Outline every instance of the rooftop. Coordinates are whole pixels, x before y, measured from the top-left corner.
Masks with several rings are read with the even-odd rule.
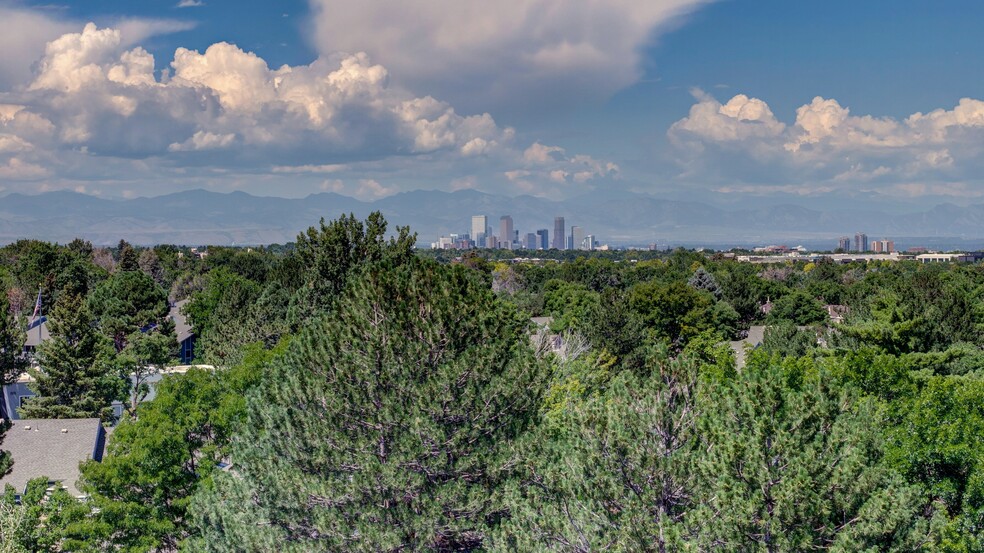
[[[79,463],[88,459],[101,461],[105,443],[105,432],[98,418],[84,419],[23,419],[15,421],[3,437],[2,448],[11,453],[14,464],[10,473],[0,479],[0,491],[8,484],[14,487],[17,493],[23,493],[29,480],[46,475],[50,480],[59,482],[68,489],[69,493],[76,496],[82,495],[75,486],[79,476]]]

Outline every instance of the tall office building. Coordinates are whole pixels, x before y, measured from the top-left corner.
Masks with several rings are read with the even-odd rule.
[[[506,249],[511,249],[514,236],[513,221],[510,215],[505,215],[500,218],[500,231],[499,235],[500,243],[500,247]]]
[[[859,252],[863,252],[868,251],[868,238],[866,234],[862,233],[857,233],[855,236],[855,251]]]
[[[569,243],[571,249],[584,249],[583,244],[585,236],[584,229],[579,226],[571,226],[570,239]]]
[[[562,250],[566,249],[565,246],[565,222],[564,217],[555,217],[554,224],[554,237],[553,246],[555,249]]]
[[[847,252],[851,250],[851,240],[849,236],[844,236],[839,238],[838,245],[837,249],[844,251],[842,252]]]
[[[538,240],[537,239],[537,235],[534,233],[528,233],[525,235],[524,248],[528,250],[533,250],[537,249]]]
[[[477,247],[486,247],[485,238],[488,232],[488,225],[487,216],[483,215],[476,215],[471,217],[471,238]]]
[[[538,245],[536,246],[540,249],[546,250],[550,248],[549,238],[548,233],[548,229],[540,229],[536,232],[538,240]]]
[[[582,249],[590,251],[594,251],[595,241],[595,235],[587,235],[584,239],[582,245]]]

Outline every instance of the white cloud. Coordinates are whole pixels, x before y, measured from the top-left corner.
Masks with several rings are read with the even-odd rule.
[[[187,140],[181,143],[173,143],[169,145],[168,150],[172,152],[210,150],[227,148],[235,141],[236,135],[231,133],[227,134],[217,134],[209,132],[197,131],[194,135]]]
[[[13,6],[0,6],[0,52],[4,52],[0,59],[0,90],[7,90],[24,85],[32,78],[32,64],[36,62],[44,51],[47,43],[80,28],[83,22],[72,21],[53,15],[52,13]],[[193,22],[164,19],[142,18],[126,18],[112,22],[113,27],[121,31],[123,46],[132,46],[150,37],[191,29],[195,26]]]
[[[17,157],[12,157],[4,162],[0,162],[0,178],[14,180],[35,180],[43,178],[49,175],[49,171],[42,166],[25,161]]]
[[[830,186],[839,187],[864,185],[888,188],[891,183],[920,181],[938,184],[904,189],[909,193],[917,191],[965,190],[952,183],[981,182],[979,175],[984,166],[984,102],[965,97],[952,110],[938,109],[927,114],[917,113],[903,119],[854,114],[836,100],[818,97],[797,109],[794,123],[787,125],[778,120],[765,102],[739,94],[723,105],[711,97],[698,93],[698,101],[691,109],[689,115],[673,124],[667,134],[678,147],[687,180],[712,178],[760,184],[778,180],[808,182],[819,192]]]
[[[514,184],[502,171],[513,166],[530,173],[520,190],[538,193],[537,183],[587,187],[618,175],[618,166],[586,156],[568,154],[563,148],[535,143],[526,150],[514,146],[515,130],[498,125],[488,113],[462,115],[450,104],[430,96],[419,97],[392,83],[390,72],[363,53],[322,57],[307,65],[271,68],[262,57],[222,41],[200,52],[178,47],[168,69],[160,77],[154,56],[139,46],[128,45],[124,31],[89,23],[80,32],[68,33],[49,41],[29,83],[21,91],[0,93],[0,153],[17,154],[17,168],[8,159],[6,173],[13,179],[34,179],[39,173],[31,167],[43,167],[56,183],[86,179],[121,183],[119,188],[133,191],[142,179],[159,182],[165,174],[194,186],[207,186],[221,178],[233,183],[276,176],[282,182],[314,188],[323,185],[317,175],[332,173],[348,193],[367,199],[391,194],[401,186],[419,187],[421,182],[447,182],[456,175],[492,175],[496,178],[469,181],[468,187],[508,187]]]
[[[205,3],[199,0],[180,0],[178,4],[174,7],[180,8],[199,7],[205,6]]]
[[[564,2],[553,0],[505,0],[482,2],[475,0],[429,0],[413,2],[393,2],[382,0],[310,0],[315,17],[314,43],[322,53],[363,51],[389,68],[412,89],[437,94],[468,110],[515,106],[519,97],[524,105],[542,107],[553,103],[607,96],[635,82],[640,77],[642,49],[662,32],[708,0],[583,0]]]

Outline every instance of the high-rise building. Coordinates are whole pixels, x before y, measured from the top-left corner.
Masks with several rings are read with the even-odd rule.
[[[538,239],[538,243],[537,247],[540,249],[546,250],[550,248],[548,229],[540,229],[536,232]]]
[[[537,235],[534,233],[527,233],[525,237],[524,248],[528,250],[533,250],[537,249],[538,239]]]
[[[868,238],[866,234],[862,233],[856,233],[855,238],[855,251],[859,252],[863,252],[868,251]]]
[[[571,226],[570,239],[569,243],[571,249],[583,249],[583,243],[585,236],[583,227],[578,226]]]
[[[505,215],[500,218],[500,231],[499,235],[500,243],[500,248],[507,249],[511,249],[514,236],[513,221],[510,215]]]
[[[877,253],[891,253],[895,251],[894,245],[894,241],[890,240],[885,239],[881,240],[876,240],[871,243],[872,250]]]
[[[471,217],[471,238],[477,247],[486,247],[485,238],[488,232],[488,225],[487,216],[483,215],[476,215]]]
[[[555,217],[554,224],[554,237],[553,246],[555,249],[562,250],[566,249],[565,246],[565,222],[564,217]]]
[[[847,252],[851,250],[851,240],[849,236],[841,236],[838,241],[838,245],[837,249],[844,251],[842,252]]]
[[[587,235],[584,239],[582,245],[582,249],[590,251],[594,250],[595,243],[595,239],[594,235]]]

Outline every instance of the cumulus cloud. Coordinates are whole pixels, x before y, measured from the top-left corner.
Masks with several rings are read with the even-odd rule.
[[[430,96],[417,96],[392,82],[389,70],[362,53],[320,57],[308,65],[270,67],[263,58],[224,41],[210,46],[202,52],[179,47],[164,72],[151,54],[139,46],[128,45],[124,30],[88,24],[79,32],[67,33],[48,42],[30,80],[22,89],[0,94],[0,161],[8,178],[26,180],[38,178],[40,166],[51,176],[113,180],[125,171],[128,191],[139,178],[161,179],[162,169],[182,178],[224,177],[236,174],[314,177],[333,172],[349,193],[368,199],[393,193],[400,174],[421,179],[450,174],[495,174],[500,184],[513,182],[502,174],[503,167],[530,167],[533,181],[587,185],[618,175],[617,165],[582,155],[568,155],[562,148],[536,143],[525,151],[516,147],[514,129],[500,126],[488,113],[462,115],[451,104]]]
[[[817,192],[827,191],[830,186],[883,185],[885,189],[900,182],[924,181],[938,184],[930,187],[909,187],[908,190],[967,190],[945,184],[979,180],[984,143],[984,101],[964,98],[952,109],[938,109],[926,114],[916,113],[902,119],[854,114],[835,99],[818,97],[797,109],[794,121],[788,125],[779,120],[764,101],[738,94],[724,104],[700,92],[688,115],[671,126],[667,135],[678,148],[686,177],[692,179],[714,177],[724,180],[765,183],[771,182],[775,191],[786,191],[790,181],[814,183]],[[727,192],[741,189],[729,187]]]
[[[322,53],[364,51],[390,69],[412,89],[437,94],[468,110],[516,107],[518,97],[529,107],[608,96],[640,78],[643,48],[683,16],[709,0],[588,0],[569,2],[546,0],[501,0],[493,3],[470,0],[431,0],[395,3],[382,0],[310,0],[315,17],[313,41]]]
[[[199,7],[205,6],[205,3],[199,0],[180,0],[178,4],[174,7],[180,8]]]

